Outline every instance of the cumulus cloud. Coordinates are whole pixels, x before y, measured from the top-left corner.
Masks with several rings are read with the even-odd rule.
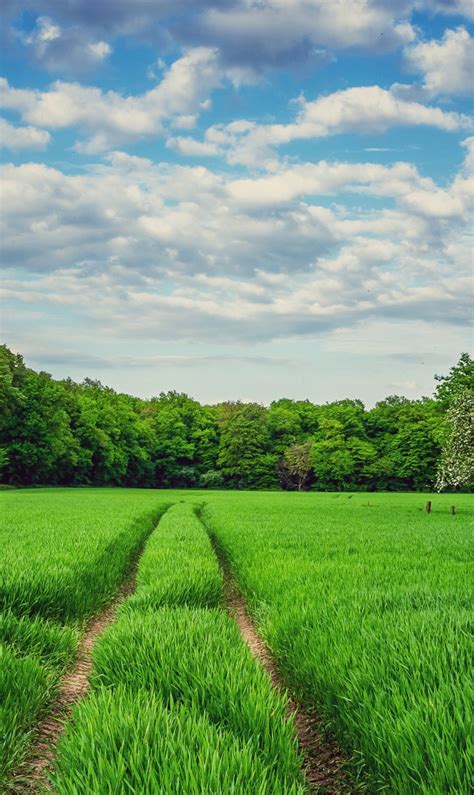
[[[398,97],[395,93],[377,86],[365,86],[346,89],[309,101],[302,97],[297,101],[299,108],[295,121],[289,124],[259,124],[253,121],[239,120],[226,125],[214,125],[206,131],[203,143],[208,154],[218,153],[226,155],[230,163],[251,166],[265,165],[270,169],[274,167],[273,148],[298,140],[326,137],[332,135],[350,133],[362,134],[383,132],[392,127],[403,126],[430,126],[450,132],[473,129],[472,120],[467,116]],[[193,153],[193,145],[188,138],[170,139],[169,144],[184,154]]]
[[[441,41],[433,40],[418,43],[405,50],[405,60],[408,68],[423,75],[424,81],[422,87],[424,95],[428,97],[453,94],[468,94],[472,91],[474,80],[474,41],[464,26],[454,30],[446,30]],[[413,90],[408,86],[404,86],[405,91]]]
[[[178,279],[171,292],[160,292],[149,283],[134,280],[125,286],[122,274],[112,268],[100,274],[74,269],[41,277],[27,288],[20,280],[7,280],[3,293],[4,302],[18,300],[28,304],[47,306],[54,315],[54,306],[83,318],[81,324],[99,334],[113,335],[116,339],[136,339],[205,342],[253,342],[326,333],[335,329],[382,318],[389,322],[418,320],[464,326],[470,322],[470,303],[466,295],[470,279],[466,276],[452,277],[453,263],[438,261],[436,269],[421,283],[416,283],[405,264],[403,246],[387,246],[380,242],[359,238],[344,248],[336,258],[321,259],[302,279],[269,283],[257,278],[256,285],[262,289],[253,297],[237,278],[228,286],[208,279],[205,285],[191,277],[180,283]]]
[[[33,149],[43,149],[47,146],[51,139],[50,135],[47,131],[31,126],[16,126],[9,123],[6,119],[0,118],[0,146],[10,150]]]
[[[142,95],[127,96],[74,82],[57,81],[46,91],[13,88],[5,79],[0,79],[0,106],[19,112],[23,121],[32,125],[54,129],[73,127],[83,131],[87,137],[76,142],[77,151],[88,154],[96,153],[147,137],[163,134],[166,125],[178,129],[189,129],[195,124],[199,114],[208,108],[209,94],[223,83],[225,76],[220,67],[216,49],[202,47],[188,51],[167,69],[158,85]],[[298,111],[294,122],[287,124],[259,124],[253,121],[237,120],[225,125],[214,125],[207,130],[203,141],[198,141],[188,136],[168,134],[167,145],[184,155],[211,156],[224,154],[230,162],[236,164],[273,166],[272,149],[296,140],[326,137],[342,133],[365,133],[382,132],[393,126],[432,126],[449,132],[472,128],[472,122],[466,116],[396,96],[393,92],[376,86],[348,88],[310,101],[301,96],[297,101]]]
[[[435,185],[431,179],[421,177],[415,166],[409,163],[401,162],[391,166],[384,166],[372,163],[352,163],[319,161],[319,163],[306,163],[289,167],[284,167],[276,174],[260,178],[248,179],[239,179],[232,182],[229,189],[233,195],[243,202],[252,205],[271,205],[289,201],[300,196],[323,195],[334,195],[344,192],[362,193],[366,192],[374,196],[398,197],[407,195],[415,189],[423,186],[429,191],[434,189]]]
[[[185,0],[102,0],[93,4],[88,0],[77,0],[73,3],[59,0],[4,0],[4,15],[13,27],[23,10],[28,9],[47,21],[39,23],[32,43],[38,61],[48,69],[64,68],[68,73],[98,65],[107,53],[103,48],[117,37],[134,37],[159,47],[160,51],[205,46],[217,49],[224,69],[232,70],[235,82],[247,82],[269,69],[286,68],[308,64],[321,65],[331,59],[333,51],[363,48],[375,54],[386,52],[405,46],[415,39],[415,32],[411,23],[412,13],[420,11],[473,18],[474,12],[471,0],[201,0],[198,4]],[[47,41],[41,38],[48,28],[50,32],[57,29],[61,35]]]
[[[191,4],[186,0],[152,2],[148,0],[136,0],[131,4],[125,0],[106,0],[93,4],[87,0],[65,3],[58,0],[24,0],[13,7],[18,15],[19,7],[29,8],[39,14],[39,26],[32,39],[38,54],[48,69],[68,65],[65,57],[67,41],[79,53],[81,42],[101,41],[103,37],[136,36],[161,45],[206,46],[218,49],[224,66],[235,69],[235,78],[247,80],[267,68],[284,67],[307,63],[325,63],[329,57],[327,49],[362,47],[375,51],[386,51],[410,42],[415,35],[407,18],[414,4],[402,12],[379,0],[256,0],[203,0],[198,4]],[[82,67],[80,61],[74,57],[70,68]],[[57,36],[46,38],[52,31],[59,31]]]
[[[361,0],[323,0],[266,0],[262,2],[239,2],[226,4],[216,3],[208,5],[197,18],[181,17],[171,25],[171,30],[179,40],[198,42],[218,47],[226,64],[253,69],[257,72],[266,68],[289,66],[310,62],[322,64],[328,60],[327,49],[364,47],[374,51],[381,50],[386,51],[411,41],[415,35],[409,22],[398,22],[390,8]]]
[[[463,325],[470,321],[470,259],[469,214],[473,194],[469,138],[466,162],[448,187],[441,187],[404,162],[389,167],[367,163],[320,163],[288,168],[262,178],[246,181],[198,167],[169,166],[117,152],[82,175],[68,175],[40,164],[4,165],[2,176],[4,204],[2,239],[4,264],[28,273],[27,281],[15,275],[5,280],[4,300],[69,311],[98,333],[112,330],[117,337],[160,339],[250,341],[322,333],[365,320],[423,320]],[[347,195],[386,198],[387,206],[372,208],[343,201]],[[318,203],[315,196],[335,196],[331,207]]]
[[[203,0],[196,6],[184,0],[152,2],[148,0],[137,0],[132,4],[123,0],[104,0],[95,4],[82,0],[72,3],[64,3],[57,0],[25,0],[11,5],[10,16],[16,16],[21,8],[29,8],[39,14],[40,21],[32,40],[38,58],[48,69],[64,67],[67,71],[82,70],[98,64],[107,52],[93,52],[98,44],[107,44],[103,37],[134,36],[164,46],[208,46],[218,49],[222,63],[246,81],[265,69],[288,67],[308,63],[324,63],[331,57],[328,51],[349,48],[367,48],[374,52],[385,52],[412,42],[416,35],[409,21],[413,11],[423,8],[435,13],[459,14],[472,18],[472,7],[469,0],[410,0],[400,2],[381,0]],[[55,30],[62,34],[46,40],[45,36]],[[8,2],[4,16],[10,15]]]
[[[313,346],[315,336],[326,339],[325,351],[353,355],[360,347],[369,355],[397,356],[408,347],[411,357],[427,356],[432,335],[440,340],[439,327],[446,329],[444,355],[465,348],[460,343],[471,318],[472,227],[474,137],[465,140],[466,158],[456,174],[449,167],[455,157],[456,135],[451,136],[446,175],[439,182],[428,176],[430,161],[421,147],[416,155],[421,167],[393,160],[413,153],[405,130],[398,150],[391,141],[369,139],[349,146],[360,158],[378,162],[345,162],[343,137],[330,144],[287,146],[299,141],[318,141],[333,136],[369,134],[372,137],[398,127],[432,128],[454,134],[472,130],[472,121],[455,111],[461,104],[442,105],[468,89],[472,42],[458,15],[473,16],[472,4],[463,0],[4,0],[2,11],[10,19],[16,42],[36,64],[62,77],[47,88],[41,74],[32,90],[2,82],[2,105],[10,112],[0,123],[3,144],[15,149],[45,147],[56,130],[68,130],[68,135],[55,135],[82,155],[107,153],[93,164],[55,150],[55,167],[30,162],[2,166],[2,263],[5,265],[3,324],[34,347],[49,339],[51,350],[37,354],[58,367],[73,361],[78,367],[128,371],[132,390],[137,376],[134,368],[173,370],[173,386],[180,368],[208,366],[212,371],[220,357],[183,355],[183,345],[241,347],[291,338],[298,353]],[[264,116],[268,110],[268,70],[322,66],[332,59],[344,90],[292,100],[287,115]],[[104,90],[97,79],[86,82],[74,74],[105,64],[119,38],[108,78],[116,79],[124,37],[129,44],[146,48],[150,82],[137,93]],[[357,75],[345,72],[342,51],[352,58],[362,52],[375,64],[377,54],[399,51],[406,68],[416,75],[415,85],[349,87]],[[169,150],[196,160],[187,165],[168,152],[169,164],[118,151],[145,140],[153,151],[153,138],[161,135]],[[442,14],[449,29],[438,40],[423,40],[418,11]],[[212,125],[193,133],[211,105],[212,93],[223,87],[261,84],[249,90],[218,95]],[[274,362],[257,356],[240,356],[234,347],[235,371]],[[304,162],[310,149],[330,152],[342,162]],[[289,91],[295,76],[277,83],[274,102]],[[54,342],[64,330],[64,345],[72,351],[55,352]],[[103,353],[93,346],[101,336],[108,341]],[[416,381],[406,372],[404,389]],[[71,160],[62,172],[59,157]],[[223,158],[217,169],[209,158]]]
[[[377,86],[350,88],[309,102],[303,100],[296,124],[305,136],[316,137],[343,132],[382,132],[392,126],[414,126],[423,125],[436,127],[449,131],[461,129],[472,124],[468,118],[455,113],[448,113],[436,107],[429,107],[419,103],[400,100],[389,91]]]
[[[181,136],[167,138],[166,147],[174,150],[180,154],[185,156],[196,157],[212,157],[220,154],[220,150],[218,146],[210,141],[200,141],[189,137]]]
[[[160,134],[166,121],[177,120],[179,126],[185,116],[189,125],[190,116],[201,111],[208,94],[221,83],[222,78],[218,65],[216,52],[208,48],[198,48],[189,51],[179,58],[167,69],[158,85],[144,94],[136,96],[125,96],[113,91],[105,92],[98,88],[69,82],[57,81],[46,91],[13,88],[2,78],[0,82],[0,104],[5,108],[18,111],[24,121],[51,129],[76,127],[88,133],[90,137],[77,143],[78,151],[92,153],[112,148],[122,143]]]
[[[91,38],[86,30],[75,27],[63,29],[48,17],[40,16],[32,32],[21,37],[25,45],[29,47],[38,63],[43,67],[51,71],[64,71],[68,73],[77,73],[89,71],[102,62],[112,51],[110,44],[103,40]]]

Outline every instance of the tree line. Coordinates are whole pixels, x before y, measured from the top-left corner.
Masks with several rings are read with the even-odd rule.
[[[317,490],[431,490],[440,481],[442,465],[442,487],[472,489],[472,458],[466,464],[466,447],[472,440],[471,410],[474,391],[474,361],[464,353],[446,376],[435,376],[437,384],[434,396],[414,400],[392,395],[368,410],[359,399],[345,399],[317,406],[308,400],[279,399],[265,407],[257,403],[225,402],[215,405],[203,405],[186,395],[173,391],[145,400],[117,392],[95,380],[86,379],[80,384],[70,379],[55,380],[47,372],[37,372],[25,365],[22,356],[0,345],[0,469],[2,483],[14,485],[78,485],[152,487]]]

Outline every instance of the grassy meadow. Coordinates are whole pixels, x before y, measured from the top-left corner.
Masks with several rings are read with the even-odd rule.
[[[124,604],[117,622],[106,631],[95,648],[91,695],[75,710],[73,725],[60,746],[58,771],[54,782],[60,793],[92,792],[105,795],[110,792],[217,793],[293,795],[304,792],[293,724],[285,718],[285,701],[273,689],[268,678],[249,652],[230,616],[222,609],[222,578],[207,534],[190,505],[178,504],[169,510],[148,542],[138,569],[137,592]],[[192,564],[196,555],[198,582]]]
[[[167,506],[163,496],[144,491],[109,491],[39,490],[6,491],[0,495],[0,547],[2,551],[0,565],[0,783],[23,757],[32,731],[53,698],[61,675],[74,659],[79,636],[86,620],[113,596],[128,570],[132,557]]]
[[[315,709],[345,751],[362,789],[404,794],[470,793],[472,780],[469,748],[471,567],[474,496],[464,495],[233,492],[112,489],[35,489],[1,493],[0,543],[4,551],[0,564],[0,678],[2,749],[0,772],[5,781],[23,754],[40,715],[46,713],[62,672],[71,664],[85,620],[112,598],[143,540],[148,536],[138,567],[136,591],[121,607],[117,621],[108,628],[95,646],[91,690],[77,708],[60,744],[53,789],[61,793],[245,793],[259,795],[303,793],[305,788],[293,722],[285,716],[285,699],[274,690],[244,644],[224,605],[222,576],[209,538],[228,561],[259,631],[268,644],[288,690],[309,710]],[[427,498],[434,502],[431,515],[423,510]]]
[[[370,790],[382,788],[401,795],[469,792],[472,779],[472,748],[468,747],[472,696],[470,631],[472,620],[473,497],[434,496],[432,514],[425,514],[423,495],[359,494],[247,495],[212,501],[205,506],[204,519],[230,563],[262,635],[267,640],[287,684],[305,705],[316,708],[368,779]],[[456,502],[457,514],[450,516],[450,504]]]

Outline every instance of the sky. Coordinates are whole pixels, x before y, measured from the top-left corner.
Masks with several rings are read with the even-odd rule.
[[[472,349],[472,310],[474,126],[472,110],[474,4],[466,0],[93,0],[2,0],[0,85],[2,301],[2,340],[32,366],[58,377],[96,378],[118,390],[148,398],[173,388],[205,402],[242,399],[265,403],[283,397],[321,402],[358,396],[369,406],[393,393],[415,398],[433,393],[435,373],[446,373],[463,351]]]

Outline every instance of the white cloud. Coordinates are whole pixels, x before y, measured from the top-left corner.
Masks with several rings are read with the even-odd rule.
[[[173,128],[187,130],[191,129],[196,126],[197,120],[197,114],[189,114],[177,116],[173,119],[171,123]]]
[[[29,278],[11,277],[5,283],[4,299],[54,309],[65,306],[89,328],[131,338],[245,341],[314,335],[359,322],[384,318],[387,322],[401,319],[464,325],[470,321],[470,259],[469,206],[472,201],[468,157],[463,168],[448,187],[441,188],[405,162],[389,167],[367,163],[323,163],[286,168],[263,179],[239,180],[198,167],[171,166],[117,152],[83,174],[67,175],[42,165],[4,166],[2,172],[4,203],[2,239],[5,266],[20,266]],[[376,209],[352,202],[355,195],[388,200]],[[334,195],[333,206],[318,205],[316,195]]]
[[[61,30],[61,36],[49,43],[37,59],[48,68],[62,68],[69,72],[90,67],[86,52],[80,60],[81,43],[101,41],[123,36],[149,42],[160,48],[171,43],[173,49],[205,46],[217,49],[224,69],[233,71],[232,80],[248,82],[270,69],[307,65],[324,65],[331,57],[331,51],[365,49],[375,56],[408,45],[415,37],[412,21],[413,14],[421,11],[474,18],[472,0],[226,0],[202,0],[198,3],[191,3],[187,0],[133,0],[104,0],[94,3],[89,0],[35,0],[34,9],[51,27]],[[21,19],[21,11],[31,7],[31,0],[3,0],[5,20],[13,26]],[[38,40],[43,31],[39,25],[35,35]]]
[[[48,91],[12,88],[5,79],[0,79],[0,103],[3,107],[18,111],[25,122],[50,129],[74,127],[87,133],[89,137],[76,142],[76,151],[92,154],[143,138],[162,134],[166,124],[179,129],[189,129],[195,124],[199,113],[209,107],[208,94],[221,85],[225,77],[220,66],[217,51],[207,48],[197,48],[186,53],[168,68],[157,86],[144,94],[126,97],[113,91],[104,92],[95,87],[61,81],[54,83]],[[185,136],[168,136],[168,146],[185,155],[226,155],[229,163],[272,168],[278,167],[272,149],[296,140],[318,138],[345,133],[366,133],[383,132],[394,126],[432,126],[450,132],[473,128],[473,122],[466,116],[406,99],[378,86],[348,88],[310,101],[301,96],[297,101],[298,111],[294,122],[287,124],[261,124],[243,119],[209,127],[202,142]]]
[[[291,67],[303,64],[323,64],[331,59],[327,49],[365,48],[374,53],[389,51],[413,41],[414,33],[409,18],[413,7],[419,4],[419,0],[403,4],[403,8],[383,0],[270,0],[204,0],[190,5],[189,0],[161,0],[155,3],[148,0],[102,0],[94,5],[88,0],[77,0],[73,3],[65,3],[58,0],[35,0],[34,6],[41,19],[32,37],[40,59],[49,69],[60,63],[67,69],[66,50],[60,41],[96,41],[104,36],[113,37],[124,36],[141,38],[162,46],[164,42],[183,47],[205,46],[218,49],[224,69],[233,70],[233,80],[248,82],[267,69]],[[29,6],[28,0],[19,0],[11,9],[12,25],[19,19],[21,7]],[[56,41],[45,42],[44,33],[48,29],[61,31]],[[73,68],[82,68],[79,60],[74,57]]]
[[[39,16],[35,27],[31,33],[22,36],[23,43],[28,46],[41,66],[52,71],[63,70],[67,72],[83,72],[95,67],[103,61],[111,53],[112,48],[106,41],[93,39],[82,29],[75,27],[64,29],[46,16]]]
[[[66,306],[74,316],[82,318],[80,325],[115,338],[204,342],[249,342],[324,334],[342,327],[384,319],[387,324],[399,322],[410,324],[420,322],[463,326],[469,323],[470,303],[467,299],[468,277],[452,278],[453,263],[438,261],[436,270],[421,282],[417,282],[404,259],[405,247],[360,237],[345,247],[337,257],[322,259],[305,274],[287,281],[270,283],[257,277],[254,292],[249,291],[247,281],[208,277],[203,284],[201,275],[175,277],[172,291],[160,292],[158,280],[147,275],[127,281],[127,271],[117,265],[99,273],[86,269],[58,270],[25,285],[21,280],[7,280],[3,294],[4,302],[15,300],[48,308],[53,317],[56,306],[62,311]],[[417,350],[412,342],[410,351]],[[418,248],[416,256],[423,256]]]
[[[30,36],[26,39],[28,43],[36,43],[53,41],[61,37],[61,28],[57,25],[53,24],[47,17],[38,17],[36,28]]]
[[[289,261],[293,271],[303,271],[331,247],[355,236],[402,237],[408,241],[440,239],[448,223],[454,235],[458,225],[465,223],[472,198],[471,176],[461,172],[449,188],[441,189],[432,180],[421,176],[413,165],[402,162],[389,167],[368,163],[312,163],[286,168],[264,178],[241,179],[219,176],[201,166],[193,168],[153,164],[149,161],[118,152],[111,155],[105,166],[97,166],[90,174],[70,176],[42,165],[3,166],[3,181],[6,200],[4,243],[17,250],[18,261],[34,269],[88,261],[103,264],[112,260],[163,273],[169,268],[184,272],[205,272],[251,273],[256,270],[285,270]],[[346,194],[386,198],[399,206],[375,211],[346,209],[342,203]],[[338,203],[332,209],[314,203],[316,196],[334,196]]]
[[[471,0],[421,0],[421,2],[412,2],[410,5],[416,9],[419,7],[424,8],[436,13],[453,16],[463,16],[469,19],[474,19],[474,6]]]
[[[21,127],[10,124],[7,120],[0,118],[0,146],[11,150],[32,149],[43,149],[47,146],[51,139],[50,135],[47,131],[31,126]]]
[[[429,107],[419,103],[400,100],[389,91],[376,86],[350,88],[310,102],[304,101],[297,120],[297,125],[306,136],[312,137],[323,136],[340,132],[382,132],[393,126],[413,126],[424,125],[437,127],[449,131],[457,130],[470,125],[470,120],[456,113],[449,113],[435,107]]]
[[[323,195],[335,195],[342,192],[367,193],[377,196],[401,197],[412,193],[414,189],[424,187],[429,192],[436,188],[431,179],[421,177],[414,165],[407,163],[398,163],[389,167],[371,163],[329,163],[321,160],[319,163],[304,163],[294,166],[283,168],[276,174],[255,179],[238,179],[229,184],[229,192],[243,204],[251,206],[270,206],[289,202],[300,196]]]
[[[301,96],[295,103],[299,108],[295,121],[288,124],[259,124],[252,121],[240,120],[224,125],[214,125],[205,132],[204,143],[208,154],[225,154],[230,164],[241,164],[252,167],[264,167],[272,170],[277,166],[272,149],[297,140],[322,138],[333,135],[351,133],[361,134],[382,133],[390,128],[400,126],[430,126],[449,132],[473,129],[473,121],[467,116],[398,97],[395,93],[377,86],[348,88],[310,101]],[[169,143],[184,154],[193,150],[190,140],[182,137]]]
[[[110,54],[112,50],[110,46],[107,42],[101,41],[91,42],[87,48],[92,55],[98,59],[101,60]]]
[[[169,138],[168,139],[166,145],[184,156],[199,157],[217,156],[220,152],[220,151],[216,144],[212,143],[209,141],[199,141],[188,137],[178,136]]]
[[[421,12],[473,14],[473,7],[462,0],[207,0],[192,5],[186,0],[113,0],[61,2],[57,0],[34,0],[31,15],[22,15],[23,1],[5,0],[13,25],[29,24],[22,36],[22,57],[62,78],[46,88],[40,74],[34,90],[2,84],[4,107],[19,117],[0,121],[4,144],[14,148],[42,148],[56,129],[71,131],[55,138],[83,153],[109,152],[102,161],[91,164],[54,148],[55,168],[33,162],[2,167],[2,255],[7,275],[4,286],[4,326],[33,340],[64,338],[65,347],[95,350],[89,358],[78,351],[77,366],[156,369],[181,370],[196,361],[187,345],[238,349],[276,341],[308,365],[322,338],[326,365],[338,350],[347,362],[357,353],[378,358],[436,356],[435,344],[446,359],[461,348],[471,316],[472,224],[474,137],[466,141],[466,160],[456,175],[452,171],[457,135],[450,138],[443,181],[428,177],[432,152],[406,144],[407,130],[399,147],[382,134],[401,126],[418,128],[415,142],[432,128],[450,133],[472,130],[472,121],[454,111],[466,105],[442,102],[467,90],[473,41],[456,17],[446,17],[437,41],[424,41]],[[414,85],[385,88],[375,85],[353,87],[352,59],[362,55],[378,71],[377,55],[395,51],[415,74]],[[122,42],[147,49],[151,82],[130,96],[118,85]],[[153,161],[115,150],[148,138],[147,151],[164,152],[152,140],[159,135],[180,156],[198,158],[188,166]],[[283,114],[277,110],[296,78],[320,91],[325,84],[316,70],[332,61],[331,74],[345,90],[298,97]],[[393,152],[372,162],[302,162],[310,150],[338,158],[347,145],[349,161],[364,152]],[[217,95],[213,120],[231,123],[213,124],[203,134],[194,132],[215,91],[254,82],[253,89]],[[118,36],[121,48],[107,70],[107,92],[100,82],[80,80],[75,73],[105,64]],[[415,372],[392,373],[389,364],[387,381],[408,389],[421,382]],[[370,136],[364,143],[320,140],[349,134]],[[224,160],[215,171],[196,164],[214,156]],[[294,70],[283,83],[270,71],[276,69]],[[156,56],[181,53],[170,66]],[[338,52],[349,50],[348,71]],[[421,165],[392,161],[411,156]],[[107,341],[103,353],[93,345],[102,338]],[[300,141],[315,141],[312,145],[283,147]],[[305,395],[307,365],[300,372]],[[273,96],[275,116],[267,114]],[[397,69],[398,57],[386,63]]]
[[[409,22],[398,18],[397,10],[386,4],[360,0],[294,0],[245,0],[225,6],[219,3],[209,3],[196,18],[192,28],[184,22],[175,26],[178,36],[190,37],[193,42],[203,42],[218,47],[226,64],[257,72],[264,68],[287,67],[306,62],[326,63],[328,59],[326,48],[339,49],[362,47],[374,52],[390,50],[414,40],[414,32]]]
[[[160,83],[154,88],[142,95],[125,97],[113,91],[104,92],[98,88],[58,81],[47,91],[12,88],[3,78],[1,82],[2,96],[0,101],[3,107],[19,111],[24,121],[51,129],[77,127],[90,135],[87,139],[76,144],[78,151],[92,153],[112,148],[122,143],[162,133],[162,124],[173,119],[189,121],[194,114],[199,112],[210,91],[220,85],[222,78],[218,65],[216,52],[208,48],[198,48],[188,52],[174,62],[165,73]]]
[[[415,44],[405,50],[405,60],[407,65],[412,71],[421,73],[424,77],[423,88],[427,96],[432,96],[455,94],[467,94],[473,91],[474,79],[474,41],[468,32],[463,26],[455,30],[446,30],[441,41],[432,40]]]

